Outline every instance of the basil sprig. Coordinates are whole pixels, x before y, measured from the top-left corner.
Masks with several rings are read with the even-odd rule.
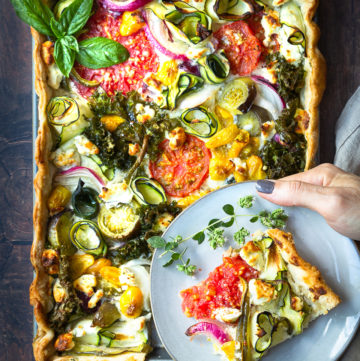
[[[83,65],[89,68],[96,69],[110,66],[117,63],[121,63],[127,60],[129,56],[128,51],[121,44],[110,39],[102,37],[95,37],[93,38],[89,38],[84,40],[79,43],[79,51],[76,55],[76,60]]]
[[[96,69],[108,67],[126,61],[129,56],[127,49],[119,43],[111,39],[100,37],[91,38],[84,40],[79,43],[75,36],[85,25],[90,17],[93,4],[93,0],[75,0],[61,12],[60,18],[57,21],[53,12],[40,0],[10,0],[19,18],[39,32],[50,37],[55,40],[54,53],[54,58],[56,63],[63,74],[68,77],[76,59],[81,64],[89,68]]]

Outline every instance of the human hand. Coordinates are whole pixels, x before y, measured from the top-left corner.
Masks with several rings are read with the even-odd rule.
[[[258,181],[256,187],[259,195],[264,198],[272,202],[282,206],[297,206],[309,208],[321,214],[332,228],[338,232],[348,237],[356,240],[360,240],[360,178],[352,174],[344,172],[339,168],[330,164],[322,164],[308,171],[283,178],[275,181],[263,180]]]

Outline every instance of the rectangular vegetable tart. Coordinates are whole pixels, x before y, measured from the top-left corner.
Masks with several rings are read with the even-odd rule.
[[[200,197],[226,184],[268,178],[277,178],[302,171],[312,166],[318,142],[318,107],[325,85],[325,63],[317,48],[319,30],[312,21],[317,5],[317,0],[65,0],[42,2],[38,0],[11,0],[18,16],[31,26],[34,40],[35,86],[39,98],[38,109],[39,125],[35,156],[38,171],[35,179],[34,240],[31,255],[36,274],[30,292],[38,327],[34,347],[35,360],[144,360],[151,347],[148,330],[151,313],[149,302],[149,260],[152,250],[147,241],[149,237],[161,234],[179,212]]]

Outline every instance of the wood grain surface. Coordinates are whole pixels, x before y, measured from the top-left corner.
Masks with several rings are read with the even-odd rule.
[[[25,361],[32,360],[32,310],[29,304],[28,290],[32,277],[32,268],[29,261],[29,254],[32,237],[32,78],[31,40],[29,28],[17,19],[8,0],[0,0],[0,158],[0,325],[0,361]],[[320,162],[332,162],[334,154],[334,127],[337,119],[347,100],[360,84],[360,0],[322,0],[319,9],[317,19],[322,32],[320,48],[327,60],[328,67],[327,88],[321,107]],[[340,359],[342,361],[360,361],[360,331]]]

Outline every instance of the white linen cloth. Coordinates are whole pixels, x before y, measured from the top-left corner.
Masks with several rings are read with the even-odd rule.
[[[360,86],[352,97],[348,101],[337,122],[335,129],[336,141],[336,152],[334,160],[334,164],[344,170],[360,176]]]

